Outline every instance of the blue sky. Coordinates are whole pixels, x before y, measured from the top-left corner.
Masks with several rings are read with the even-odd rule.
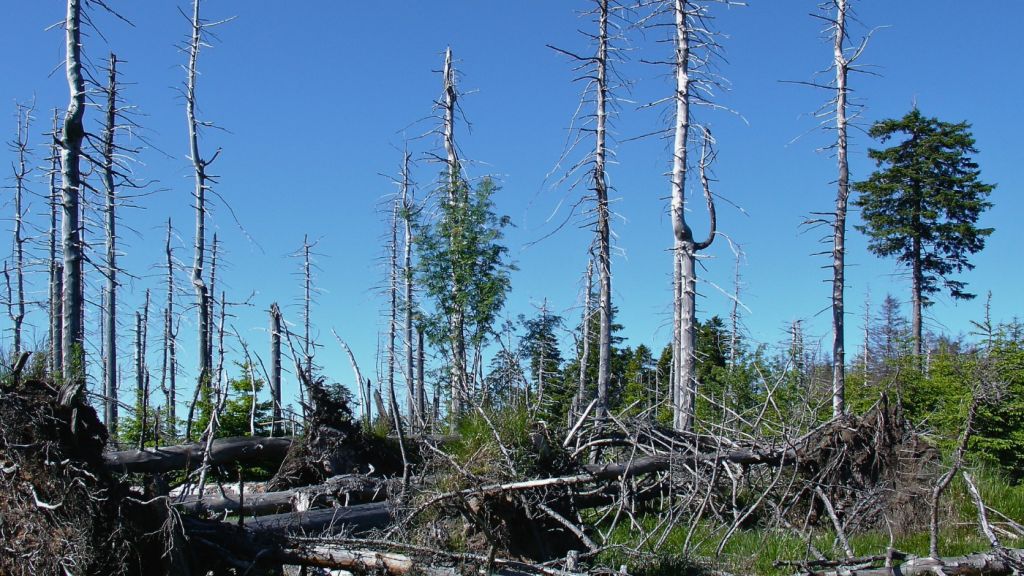
[[[202,11],[207,19],[237,18],[217,28],[213,46],[201,53],[198,95],[201,117],[221,127],[203,133],[203,150],[224,149],[212,170],[220,178],[211,229],[217,231],[226,250],[220,275],[232,301],[250,300],[230,321],[256,351],[267,350],[266,309],[276,300],[290,321],[299,321],[299,261],[290,257],[306,235],[319,241],[315,325],[323,348],[317,358],[333,379],[350,382],[350,368],[332,340],[331,327],[350,342],[365,372],[372,373],[384,302],[376,289],[383,284],[383,198],[396,190],[384,174],[396,174],[406,138],[417,162],[413,176],[424,195],[439,169],[426,158],[440,143],[428,134],[444,48],[451,45],[457,59],[466,123],[458,126],[458,139],[473,176],[494,175],[502,185],[496,204],[515,224],[506,238],[517,267],[506,314],[533,313],[542,302],[576,322],[588,234],[577,219],[556,231],[580,192],[559,185],[556,167],[582,85],[572,82],[571,63],[545,44],[587,53],[585,2],[525,0],[514,2],[455,1],[374,3],[207,0]],[[805,320],[811,337],[829,339],[828,274],[818,241],[825,231],[800,226],[812,213],[830,210],[834,202],[834,159],[821,149],[830,139],[811,115],[828,95],[784,80],[808,81],[831,60],[831,47],[822,40],[815,2],[751,0],[746,8],[712,8],[726,54],[718,69],[731,85],[717,100],[736,113],[699,110],[696,118],[711,125],[719,146],[715,188],[719,196],[719,237],[703,262],[699,316],[728,313],[735,261],[727,238],[742,247],[744,322],[752,339],[770,344],[783,339],[792,320]],[[980,224],[997,229],[965,278],[980,299],[960,304],[943,297],[928,311],[931,329],[962,334],[983,314],[984,294],[991,289],[993,317],[1001,321],[1020,315],[1017,251],[1024,244],[1019,226],[1023,123],[1016,111],[1024,96],[1017,60],[1024,43],[1014,26],[1024,17],[1024,6],[1011,2],[959,3],[945,0],[855,1],[859,24],[852,29],[855,37],[878,27],[861,61],[871,72],[850,78],[863,129],[880,118],[903,116],[915,102],[926,115],[972,123],[984,180],[999,185]],[[132,26],[95,9],[83,50],[95,68],[114,50],[145,141],[135,169],[140,179],[157,181],[138,209],[124,211],[124,266],[138,278],[125,282],[122,311],[134,310],[147,287],[161,292],[162,223],[171,216],[178,234],[177,257],[191,265],[192,214],[182,86],[187,5],[179,2],[111,2]],[[671,228],[666,216],[670,154],[664,138],[633,138],[668,126],[667,111],[640,106],[671,94],[669,69],[640,62],[671,58],[663,28],[640,34],[630,30],[620,74],[633,84],[621,97],[613,124],[618,162],[609,168],[615,211],[614,299],[628,343],[660,347],[668,340]],[[45,29],[62,19],[64,7],[57,0],[10,3],[0,27],[0,120],[0,139],[13,138],[15,102],[35,101],[37,161],[45,157],[43,132],[53,108],[66,106],[61,29]],[[866,291],[876,305],[888,293],[908,301],[909,287],[896,263],[867,254],[863,236],[851,229],[848,248],[848,351],[855,354]],[[868,136],[854,131],[850,164],[854,180],[869,176]],[[184,379],[193,377],[192,339],[182,337]],[[701,200],[695,196],[690,217],[699,235],[707,226]],[[180,273],[181,302],[190,300],[185,272]],[[40,341],[45,318],[38,312],[31,317]],[[85,121],[97,131],[98,111],[90,108]],[[0,154],[5,171],[12,157],[6,150]],[[130,344],[126,321],[122,348]],[[190,314],[181,331],[190,332]]]

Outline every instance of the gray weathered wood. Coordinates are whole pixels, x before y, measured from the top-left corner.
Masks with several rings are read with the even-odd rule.
[[[156,448],[110,452],[104,453],[104,461],[109,469],[122,472],[143,473],[164,472],[198,467],[203,461],[204,443],[189,444]],[[210,452],[210,463],[214,465],[236,462],[281,462],[292,442],[291,438],[237,437],[214,439]]]

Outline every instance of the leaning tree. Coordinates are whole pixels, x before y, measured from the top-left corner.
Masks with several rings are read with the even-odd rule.
[[[924,116],[916,107],[902,118],[877,121],[869,131],[870,136],[884,143],[894,139],[899,141],[889,148],[868,150],[878,168],[868,179],[854,184],[858,194],[855,205],[861,208],[864,225],[856,228],[869,236],[868,250],[880,257],[894,256],[900,264],[909,268],[912,294],[912,332],[915,356],[922,355],[922,309],[932,303],[930,296],[945,287],[953,299],[972,299],[975,295],[966,291],[966,283],[952,278],[952,274],[974,269],[968,257],[984,248],[985,240],[994,230],[975,226],[980,214],[992,205],[987,199],[995,186],[981,182],[979,166],[969,155],[977,153],[968,122],[950,123]]]

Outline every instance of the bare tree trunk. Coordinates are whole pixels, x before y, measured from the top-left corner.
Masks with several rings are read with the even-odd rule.
[[[142,315],[138,310],[135,314],[136,324],[136,345],[135,349],[136,357],[136,408],[137,412],[136,417],[139,425],[138,450],[144,449],[145,444],[146,420],[146,401],[144,389],[144,378],[143,325]]]
[[[66,393],[62,393],[62,400],[69,402],[80,395],[85,386],[85,365],[82,314],[83,307],[82,294],[83,248],[80,235],[80,195],[83,188],[80,169],[81,147],[85,132],[83,122],[85,107],[85,90],[82,67],[80,23],[81,19],[81,0],[68,0],[65,24],[66,32],[66,74],[70,95],[69,104],[65,115],[61,144],[62,196],[63,217],[62,222],[63,254],[62,319],[62,367]]]
[[[608,0],[598,0],[599,14],[598,51],[595,61],[597,67],[596,86],[596,123],[593,179],[597,202],[597,256],[599,276],[599,357],[597,383],[598,400],[596,413],[598,418],[603,418],[608,407],[608,389],[610,374],[611,338],[611,313],[610,227],[606,167],[606,108],[608,92],[607,67],[608,59],[608,28],[609,6]]]
[[[271,436],[278,436],[282,434],[281,425],[281,331],[281,314],[278,306],[275,302],[270,308],[270,328],[271,342],[270,361],[271,365],[270,374],[270,388],[273,406],[272,411],[273,422]]]
[[[584,301],[581,324],[581,350],[579,359],[578,388],[576,402],[576,412],[582,411],[588,398],[587,385],[587,368],[590,351],[590,317],[592,310],[592,305],[591,301],[593,284],[593,255],[592,253],[587,266],[584,287]]]
[[[214,326],[216,315],[216,280],[217,264],[219,253],[218,235],[214,233],[212,238],[211,249],[210,276],[208,285],[208,293],[207,304],[209,308],[208,314],[210,319],[207,338],[208,348],[207,354],[210,359],[211,375],[214,355]],[[221,302],[222,309],[224,303]]]
[[[52,125],[51,164],[49,175],[49,199],[50,217],[49,240],[49,291],[50,374],[55,376],[62,373],[62,289],[63,269],[57,258],[57,226],[58,220],[57,213],[60,202],[61,190],[57,184],[57,175],[61,173],[60,158],[60,144],[61,138],[57,111],[54,110]]]
[[[347,343],[338,336],[337,332],[332,329],[332,333],[349,358],[359,390],[362,412],[362,419],[365,427],[369,427],[371,422],[370,413],[370,404],[371,400],[368,385],[368,380],[364,380],[353,353]]]
[[[210,345],[211,322],[208,289],[203,278],[205,250],[206,203],[207,179],[206,168],[216,156],[207,161],[200,156],[195,92],[197,69],[197,61],[202,43],[203,24],[200,20],[200,0],[193,0],[193,12],[191,22],[191,34],[186,89],[186,110],[189,132],[190,155],[194,170],[195,231],[194,256],[192,275],[192,283],[195,290],[198,319],[197,333],[198,367],[197,388],[208,384],[211,376],[212,359]]]
[[[312,379],[313,365],[313,347],[311,337],[311,312],[312,290],[311,265],[310,252],[311,246],[308,241],[308,236],[304,236],[303,245],[303,270],[304,286],[303,315],[304,337],[303,343],[304,359],[304,366],[308,378]]]
[[[171,243],[172,235],[171,219],[168,217],[165,250],[167,274],[167,296],[164,314],[164,338],[161,385],[166,401],[167,427],[172,437],[176,437],[176,347],[173,323],[174,290],[173,273],[174,267]]]
[[[23,200],[26,179],[29,173],[26,163],[28,152],[28,138],[33,108],[17,105],[18,121],[17,134],[14,146],[17,152],[17,158],[14,170],[14,222],[13,239],[15,278],[15,293],[13,303],[9,302],[13,333],[13,348],[14,356],[16,359],[22,350],[22,328],[25,317],[24,262],[24,249],[25,239],[22,232],[24,215]]]
[[[701,242],[694,242],[690,228],[685,222],[681,222],[682,238],[677,237],[678,252],[676,269],[678,276],[677,288],[679,347],[675,358],[676,366],[674,396],[678,410],[674,411],[674,425],[678,430],[693,431],[697,395],[696,364],[696,253],[710,246],[715,237],[716,225],[716,214],[706,172],[707,166],[711,160],[709,134],[703,130],[702,151],[700,165],[700,176],[709,214],[710,228],[707,238]],[[682,202],[678,214],[675,209],[676,201],[673,195],[673,217],[682,217]]]
[[[914,255],[912,269],[912,326],[913,350],[915,357],[915,366],[922,367],[923,345],[922,309],[923,305],[923,275],[921,263],[922,246],[920,238],[916,235],[913,240],[913,249]]]
[[[104,361],[104,393],[105,399],[104,422],[109,432],[116,435],[118,422],[117,405],[117,291],[117,246],[116,217],[117,191],[114,181],[115,161],[114,156],[116,148],[114,142],[117,117],[117,90],[116,71],[117,59],[115,54],[111,53],[108,66],[108,74],[106,120],[101,151],[103,166],[102,178],[106,195],[105,209],[106,237],[106,260],[104,302],[103,342],[105,354]]]
[[[426,426],[429,420],[434,418],[427,418],[427,411],[425,387],[425,337],[423,327],[418,325],[417,328],[417,357],[416,368],[417,372],[416,383],[416,394],[418,410],[422,423]]]
[[[461,167],[458,159],[454,136],[454,126],[457,101],[456,76],[452,61],[452,52],[450,46],[446,51],[443,73],[444,83],[444,98],[442,103],[444,111],[444,143],[448,176],[446,201],[453,205],[462,201]],[[451,425],[454,429],[458,416],[462,413],[464,398],[467,388],[467,370],[464,316],[462,310],[455,310],[450,314],[449,323],[451,354]],[[459,282],[452,282],[453,300],[458,300]]]
[[[414,204],[409,174],[410,155],[406,149],[403,158],[401,193],[402,215],[404,230],[403,276],[404,286],[404,308],[405,374],[407,389],[409,422],[411,426],[422,426],[424,420],[422,410],[422,390],[417,386],[414,370],[413,318],[415,314],[415,307],[413,291],[412,247],[413,241],[412,223]]]
[[[844,320],[845,244],[846,221],[849,192],[849,172],[847,154],[847,80],[849,65],[844,53],[844,45],[846,37],[846,22],[847,0],[835,0],[836,16],[834,23],[834,64],[836,76],[836,114],[838,171],[836,205],[834,217],[832,309],[833,331],[833,399],[832,404],[834,417],[845,413],[845,343]]]
[[[388,276],[390,303],[389,310],[388,340],[386,378],[389,397],[389,408],[394,412],[393,417],[397,427],[400,420],[395,388],[395,371],[398,305],[398,264],[397,260],[398,246],[398,235],[399,201],[397,198],[393,204],[390,243],[388,247],[389,259],[389,267]]]

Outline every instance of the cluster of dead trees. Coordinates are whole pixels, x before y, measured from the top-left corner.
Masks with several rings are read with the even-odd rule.
[[[208,569],[230,571],[286,565],[342,569],[355,573],[456,574],[479,570],[513,574],[577,574],[599,569],[611,550],[640,560],[681,529],[686,533],[682,549],[671,551],[698,569],[719,570],[730,539],[749,529],[804,538],[807,556],[778,560],[803,574],[925,574],[1010,574],[1022,568],[1022,551],[1004,546],[1003,538],[1024,538],[1024,527],[1008,519],[990,520],[998,512],[986,505],[963,467],[964,448],[971,431],[969,418],[951,467],[905,422],[900,406],[884,397],[862,417],[843,415],[799,432],[783,428],[774,435],[688,433],[589,410],[568,432],[552,432],[536,421],[521,435],[495,422],[484,408],[474,406],[484,426],[480,437],[392,437],[368,452],[369,436],[326,411],[317,413],[302,438],[230,438],[209,443],[103,454],[104,467],[135,479],[164,477],[175,470],[187,470],[185,484],[150,494],[177,517],[188,548]],[[978,528],[991,542],[992,551],[961,557],[942,557],[937,519],[945,513],[940,498],[954,476],[961,475],[971,489],[978,512]],[[933,545],[928,557],[913,558],[891,545],[887,554],[871,557],[855,557],[849,537],[870,530],[904,531],[929,526]],[[256,461],[278,467],[274,477],[266,483],[236,481],[231,471]],[[201,489],[202,469],[218,470],[229,479]],[[833,550],[818,550],[814,533],[833,533]],[[628,546],[612,537],[618,528],[640,533]],[[710,537],[717,553],[702,557]],[[468,441],[476,447],[469,455],[459,450]]]

